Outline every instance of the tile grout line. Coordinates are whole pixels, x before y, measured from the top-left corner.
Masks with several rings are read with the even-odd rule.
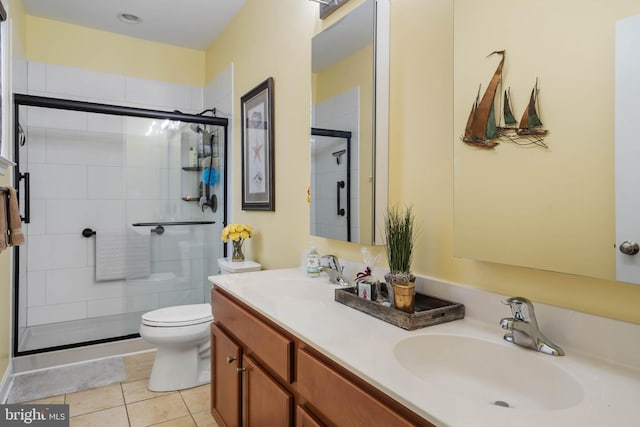
[[[131,419],[129,415],[128,406],[127,404],[123,386],[123,382],[120,382],[120,388],[123,396],[123,400],[125,412],[127,419],[127,423],[129,427],[131,427]]]
[[[198,426],[198,425],[189,406],[185,400],[185,399],[180,389],[178,392],[178,393],[189,414],[189,416],[193,422],[196,427]]]

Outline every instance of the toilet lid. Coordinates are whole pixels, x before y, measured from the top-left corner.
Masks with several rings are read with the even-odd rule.
[[[210,304],[193,304],[191,305],[182,305],[162,308],[146,313],[142,316],[142,323],[149,326],[163,326],[167,327],[186,326],[210,322],[213,320]]]

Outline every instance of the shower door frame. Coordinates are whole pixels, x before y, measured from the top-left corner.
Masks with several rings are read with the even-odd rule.
[[[227,222],[227,206],[228,178],[227,174],[228,158],[228,126],[229,120],[225,118],[205,116],[203,114],[212,110],[208,109],[199,114],[187,114],[175,110],[171,112],[166,111],[140,108],[55,98],[13,93],[14,118],[14,165],[13,186],[19,194],[20,181],[25,180],[24,215],[22,222],[29,223],[29,174],[20,172],[19,146],[23,135],[19,120],[20,116],[19,112],[20,106],[45,108],[122,116],[167,120],[218,126],[223,127],[223,171],[222,175],[224,180],[223,193],[223,227]],[[19,300],[20,260],[19,247],[15,246],[13,253],[13,309],[12,348],[14,357],[22,356],[119,341],[141,337],[139,333],[82,342],[22,351],[19,350]],[[223,245],[223,256],[226,256],[226,245]]]
[[[351,208],[351,148],[352,132],[333,129],[328,129],[311,127],[311,136],[320,136],[324,137],[345,139],[346,143],[346,195],[347,193],[346,203],[347,242],[352,242],[351,229],[352,229],[351,222],[352,217]],[[338,206],[339,204],[339,189],[338,191]]]

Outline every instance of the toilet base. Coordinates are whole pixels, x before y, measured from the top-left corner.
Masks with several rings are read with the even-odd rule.
[[[208,348],[205,352],[200,351],[198,347],[188,350],[166,347],[164,348],[158,348],[147,387],[149,391],[159,392],[180,390],[190,388],[209,383],[210,381],[210,353]]]

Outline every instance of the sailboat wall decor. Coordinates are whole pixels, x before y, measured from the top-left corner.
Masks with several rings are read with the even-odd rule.
[[[501,141],[514,143],[518,145],[529,145],[533,144],[547,148],[542,138],[548,134],[548,130],[542,128],[542,123],[538,114],[536,106],[539,92],[537,78],[527,106],[519,123],[515,118],[512,111],[510,89],[504,90],[502,110],[502,115],[500,122],[496,125],[496,95],[502,83],[502,74],[505,58],[505,50],[491,52],[489,56],[500,55],[501,59],[481,99],[479,90],[470,112],[462,139],[467,144],[477,147],[491,149],[498,145]],[[502,126],[502,120],[504,120],[504,126]]]

